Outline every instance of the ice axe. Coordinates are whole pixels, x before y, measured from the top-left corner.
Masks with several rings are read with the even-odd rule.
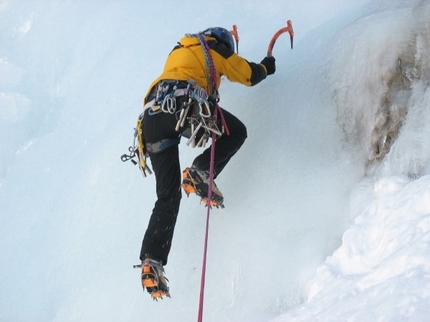
[[[236,53],[239,54],[238,48],[239,38],[237,30],[237,26],[235,25],[232,26],[233,30],[230,31],[230,33],[233,37],[235,39],[236,45]]]
[[[267,57],[271,57],[272,55],[273,48],[275,44],[276,41],[281,34],[287,32],[291,35],[290,36],[291,49],[293,49],[293,40],[294,34],[291,20],[288,20],[285,27],[282,28],[277,31],[272,38],[269,44],[267,53]]]

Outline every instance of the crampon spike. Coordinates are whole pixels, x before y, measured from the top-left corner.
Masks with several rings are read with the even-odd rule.
[[[156,290],[151,293],[151,296],[153,300],[158,301],[158,299],[159,299],[163,300],[163,296],[164,297],[172,298],[171,297],[169,292],[159,291],[161,290]]]
[[[202,197],[201,202],[203,202],[207,208],[207,206],[213,207],[220,208],[224,209],[225,207],[223,203],[220,203],[213,201],[208,202],[208,199],[207,198],[203,198]]]

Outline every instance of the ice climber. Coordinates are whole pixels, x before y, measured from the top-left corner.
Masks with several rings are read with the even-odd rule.
[[[216,132],[218,136],[216,142],[213,179],[218,177],[230,159],[241,147],[247,136],[246,127],[239,119],[225,109],[221,109],[218,104],[219,99],[218,90],[222,75],[231,81],[249,86],[253,86],[275,72],[275,58],[266,56],[260,63],[249,62],[234,52],[234,39],[228,30],[220,27],[212,27],[196,34],[186,34],[168,55],[162,74],[151,84],[144,99],[143,132],[146,149],[151,161],[156,180],[156,190],[157,198],[143,240],[140,256],[142,271],[142,284],[154,299],[170,295],[163,268],[167,263],[181,199],[181,186],[187,194],[195,193],[207,204],[218,207],[223,207],[223,195],[213,182],[211,200],[207,200],[209,186],[210,148],[205,149],[181,174],[178,145],[182,136],[192,139],[195,146],[203,146],[210,133]],[[221,129],[228,129],[224,134]]]

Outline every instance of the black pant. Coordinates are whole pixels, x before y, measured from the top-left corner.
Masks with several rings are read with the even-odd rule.
[[[181,198],[181,171],[180,167],[178,145],[174,145],[157,153],[150,153],[150,158],[156,181],[156,188],[157,198],[142,244],[140,259],[144,260],[146,253],[153,259],[160,261],[166,266],[170,250]],[[230,133],[230,135],[225,134],[216,140],[214,170],[214,177],[219,175],[231,158],[239,149],[247,137],[246,127],[240,120],[230,113],[222,109],[222,113]],[[145,142],[154,143],[164,139],[176,139],[180,133],[175,130],[177,120],[174,114],[164,113],[150,115],[147,108],[143,121]],[[209,170],[210,164],[210,147],[192,161],[194,165],[203,170]],[[221,117],[218,116],[219,127],[221,128]]]

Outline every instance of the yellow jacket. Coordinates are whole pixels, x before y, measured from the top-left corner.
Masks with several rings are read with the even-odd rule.
[[[172,50],[167,59],[162,74],[151,84],[144,101],[146,103],[147,98],[153,87],[161,80],[177,80],[186,81],[191,79],[196,81],[197,85],[205,89],[208,94],[210,94],[210,89],[207,82],[206,69],[206,62],[204,53],[198,38],[186,36],[181,39],[179,44]],[[240,83],[251,87],[267,77],[266,69],[263,65],[250,62],[236,54],[223,44],[210,37],[205,37],[210,49],[210,52],[216,72],[216,89],[219,88],[221,76],[226,76],[230,81]]]

